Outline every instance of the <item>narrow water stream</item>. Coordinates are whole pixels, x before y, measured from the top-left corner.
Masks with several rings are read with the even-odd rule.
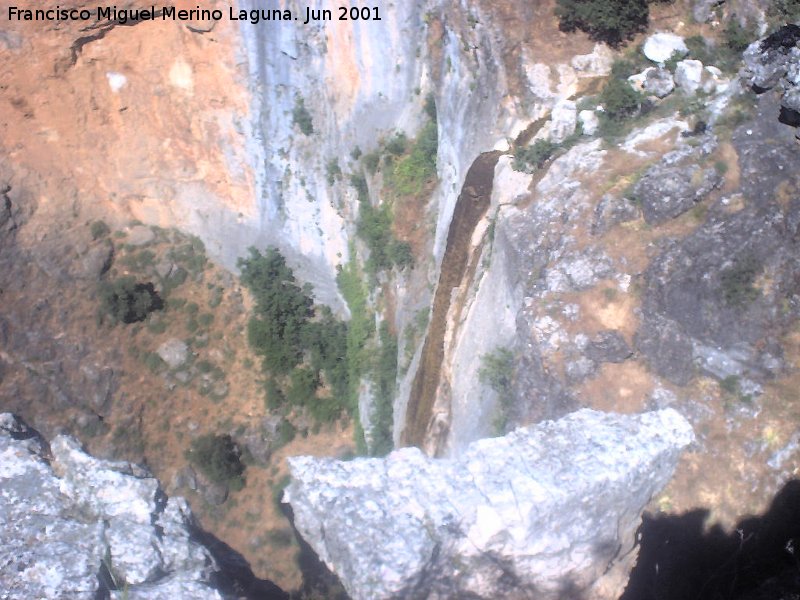
[[[445,356],[444,339],[447,329],[447,321],[454,289],[469,283],[468,265],[471,251],[470,243],[474,230],[489,208],[492,193],[495,167],[502,153],[497,151],[480,154],[470,167],[456,204],[449,230],[438,283],[434,297],[433,308],[420,362],[412,386],[407,409],[405,427],[400,440],[403,446],[423,446],[431,419],[440,380],[442,362]]]

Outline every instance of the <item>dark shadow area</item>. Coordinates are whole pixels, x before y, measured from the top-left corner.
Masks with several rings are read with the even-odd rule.
[[[800,127],[800,112],[787,108],[782,106],[780,109],[779,120],[782,123],[794,127]]]
[[[220,572],[212,582],[215,588],[225,597],[249,600],[289,600],[290,596],[279,587],[270,581],[258,579],[253,573],[247,560],[238,552],[212,534],[195,526],[192,530],[192,537],[207,548],[219,566]]]
[[[327,566],[321,561],[316,553],[295,528],[293,510],[289,504],[281,503],[281,510],[288,520],[300,549],[297,557],[297,561],[303,576],[303,588],[289,597],[293,600],[350,600],[349,596],[344,589],[337,576],[329,570]]]
[[[776,495],[768,512],[759,517],[751,517],[740,521],[730,535],[717,526],[705,527],[709,512],[703,508],[683,514],[655,517],[645,515],[640,530],[641,538],[638,562],[632,573],[626,590],[620,600],[800,600],[800,480],[792,480]]]

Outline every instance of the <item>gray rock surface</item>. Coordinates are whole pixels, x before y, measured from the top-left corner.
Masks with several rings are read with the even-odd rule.
[[[643,84],[646,92],[654,95],[659,98],[663,98],[670,94],[675,89],[675,82],[671,74],[667,69],[659,68],[649,68],[646,72]]]
[[[620,363],[631,357],[632,351],[630,347],[623,337],[618,331],[609,330],[598,333],[587,346],[586,350],[586,354],[591,360],[599,363],[603,362]]]
[[[171,368],[175,369],[180,367],[187,362],[189,350],[187,344],[180,339],[172,338],[162,343],[158,348],[157,352],[161,359]]]
[[[692,9],[692,14],[695,20],[699,23],[706,23],[711,17],[712,11],[720,5],[724,4],[725,0],[695,0]]]
[[[152,243],[155,239],[155,234],[150,227],[147,227],[143,225],[137,225],[130,228],[125,239],[125,243],[135,246],[143,246]]]
[[[687,59],[677,63],[675,71],[675,82],[682,90],[688,94],[695,94],[702,85],[704,72],[702,61],[691,59]]]
[[[594,212],[591,228],[592,235],[600,235],[605,233],[614,226],[620,223],[631,221],[640,217],[641,210],[628,199],[623,197],[617,198],[610,194],[605,194],[597,205]]]
[[[325,563],[335,571],[354,600],[416,598],[536,598],[540,600],[562,598],[565,588],[595,599],[618,597],[634,555],[634,539],[644,505],[669,481],[682,449],[694,439],[690,425],[673,409],[633,416],[614,415],[584,409],[559,420],[519,429],[502,438],[475,441],[458,459],[430,459],[414,447],[395,451],[384,459],[359,459],[347,462],[309,457],[289,458],[292,480],[284,499],[292,505],[296,527]]]
[[[703,168],[698,164],[702,158],[702,151],[690,149],[681,149],[669,153],[657,164],[649,168],[632,188],[632,196],[640,201],[645,221],[650,224],[659,224],[683,214],[713,190],[721,185],[722,177],[712,168]]]
[[[797,127],[800,121],[800,25],[789,24],[770,35],[751,44],[744,53],[743,57],[746,68],[743,74],[756,91],[763,91],[778,87],[782,92],[781,105],[784,111],[789,111],[789,115],[783,114],[782,119]]]
[[[183,498],[166,498],[157,481],[141,468],[129,463],[98,460],[84,453],[73,438],[62,436],[55,437],[48,449],[37,433],[6,412],[0,416],[0,546],[0,587],[3,599],[57,598],[95,599],[103,578],[121,591],[116,596],[130,598],[221,598],[208,582],[217,568],[208,550],[190,538],[192,515]]]
[[[682,37],[672,33],[657,33],[648,37],[643,46],[643,54],[650,60],[657,63],[663,63],[669,60],[675,52],[684,57],[689,51]]]
[[[653,370],[674,383],[685,384],[697,368],[715,377],[746,376],[758,382],[779,374],[784,367],[778,338],[800,315],[800,206],[800,200],[791,197],[780,203],[774,191],[782,185],[800,186],[800,161],[793,132],[775,119],[777,99],[764,94],[760,100],[755,116],[735,130],[732,140],[738,153],[743,208],[735,212],[726,211],[722,201],[710,210],[708,220],[686,238],[667,242],[646,272],[642,307],[643,323],[636,337],[636,347],[647,359]]]

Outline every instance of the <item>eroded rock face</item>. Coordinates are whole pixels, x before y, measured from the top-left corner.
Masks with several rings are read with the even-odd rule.
[[[713,143],[708,141],[698,149],[686,148],[667,153],[661,161],[647,170],[632,189],[633,196],[640,201],[645,221],[650,224],[659,224],[683,214],[721,184],[723,178],[712,168],[703,168],[697,163],[713,149]]]
[[[0,587],[7,599],[54,598],[94,599],[102,589],[123,590],[125,598],[221,598],[208,582],[218,568],[208,550],[190,538],[191,512],[183,498],[166,498],[157,482],[143,469],[129,463],[98,460],[84,453],[75,439],[65,436],[56,436],[49,448],[36,432],[10,414],[0,414],[0,522]]]
[[[800,125],[800,25],[788,24],[771,35],[752,43],[745,52],[743,56],[746,68],[745,75],[755,90],[761,92],[775,88],[780,89],[782,94],[781,105],[781,120],[795,127]]]
[[[673,409],[633,416],[623,416],[584,409],[562,419],[518,429],[505,437],[475,441],[457,460],[430,459],[415,448],[404,448],[383,459],[361,459],[348,462],[307,457],[289,458],[293,478],[285,498],[293,508],[296,528],[334,572],[354,599],[415,598],[562,598],[565,590],[583,591],[595,599],[618,597],[636,553],[631,551],[643,507],[670,479],[682,449],[693,440],[691,426]]]
[[[741,176],[741,196],[722,198],[712,207],[708,221],[684,239],[668,242],[646,271],[642,310],[644,321],[637,335],[636,344],[654,372],[679,385],[686,384],[698,370],[720,378],[735,376],[762,382],[781,373],[784,367],[779,336],[798,316],[800,271],[798,225],[800,221],[800,201],[792,197],[782,201],[774,191],[782,186],[792,189],[800,183],[800,164],[791,130],[776,120],[777,99],[763,95],[755,117],[735,130],[733,140],[738,153]],[[745,207],[735,212],[727,208],[736,199]],[[681,174],[674,172],[673,181],[678,182]],[[689,205],[689,196],[682,204]]]

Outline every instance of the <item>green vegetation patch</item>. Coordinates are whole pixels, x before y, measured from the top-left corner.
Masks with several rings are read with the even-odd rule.
[[[264,371],[273,374],[287,374],[301,362],[303,350],[302,340],[303,330],[313,313],[313,302],[308,287],[301,287],[296,281],[292,270],[288,267],[284,258],[275,248],[270,248],[263,254],[251,247],[249,257],[239,260],[238,265],[241,271],[241,281],[250,289],[255,301],[255,313],[248,322],[248,340],[255,352],[262,357]]]
[[[393,168],[388,175],[387,180],[388,185],[398,194],[408,196],[421,194],[426,184],[436,177],[436,161],[438,149],[438,128],[435,120],[429,120],[423,128],[411,147],[410,152],[396,161]]]
[[[759,297],[760,291],[753,285],[762,268],[756,258],[751,255],[746,255],[735,262],[733,266],[726,269],[720,274],[721,289],[725,303],[730,307],[743,308]]]
[[[646,29],[649,21],[649,8],[647,0],[557,0],[556,15],[559,20],[559,26],[562,31],[571,32],[578,30],[588,33],[592,39],[604,42],[614,47],[618,47],[638,33]]]
[[[98,291],[102,314],[110,318],[111,324],[122,323],[127,324],[144,321],[150,313],[163,308],[163,302],[151,282],[137,282],[133,276],[126,276],[115,279],[101,281]]]
[[[305,105],[304,97],[298,95],[295,99],[295,104],[292,113],[293,123],[298,126],[300,130],[304,135],[309,136],[314,133],[313,122],[311,115]]]
[[[245,466],[242,461],[240,450],[230,435],[207,434],[194,439],[187,454],[188,460],[213,482],[226,485],[234,490],[243,488]]]
[[[508,424],[508,414],[513,402],[513,385],[515,374],[515,357],[511,350],[501,347],[483,356],[479,376],[481,382],[493,389],[498,395],[499,406],[494,422],[496,433],[500,435],[504,434]]]

